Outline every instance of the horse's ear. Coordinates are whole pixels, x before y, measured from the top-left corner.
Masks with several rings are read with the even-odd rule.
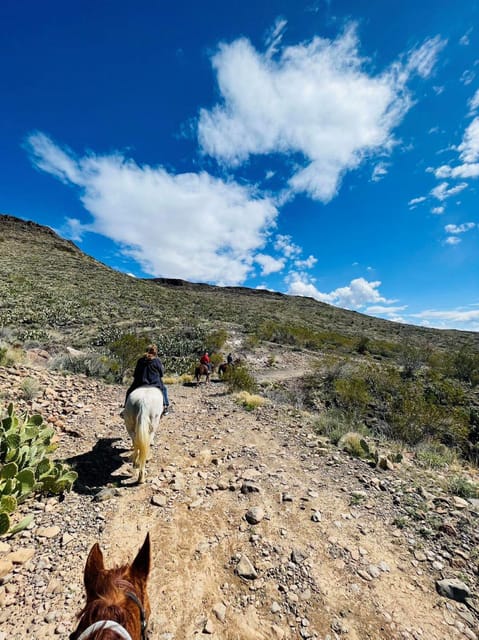
[[[103,555],[98,543],[95,543],[90,550],[86,563],[84,573],[84,583],[87,594],[87,596],[93,597],[98,594],[98,588],[97,590],[99,576],[102,571],[104,571],[104,564]]]
[[[149,533],[146,534],[145,540],[137,555],[134,560],[130,567],[130,572],[142,580],[146,581],[150,570],[150,540]]]

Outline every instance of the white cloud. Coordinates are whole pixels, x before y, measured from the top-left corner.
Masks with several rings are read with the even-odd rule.
[[[254,259],[262,268],[261,273],[262,276],[265,276],[275,272],[281,271],[285,264],[285,259],[278,259],[268,255],[264,254],[257,254]]]
[[[280,44],[287,25],[287,21],[281,18],[278,18],[270,32],[268,34],[266,40],[267,49],[266,53],[266,57],[271,58],[277,53]]]
[[[294,266],[299,269],[311,269],[317,262],[317,258],[316,258],[312,255],[311,254],[308,258],[304,259],[298,259],[294,261]]]
[[[476,163],[479,159],[479,117],[475,117],[465,131],[462,143],[459,145],[458,150],[460,153],[460,159],[466,163]]]
[[[365,312],[371,314],[394,315],[407,309],[407,305],[395,306],[391,306],[375,305],[366,308]]]
[[[274,248],[282,253],[285,257],[290,258],[298,257],[302,252],[301,248],[293,242],[291,236],[287,235],[277,235],[274,244]]]
[[[380,281],[368,281],[363,278],[357,278],[352,280],[348,286],[338,288],[328,293],[319,291],[311,280],[306,274],[298,272],[291,272],[287,279],[288,289],[288,293],[292,295],[307,296],[341,307],[354,309],[358,309],[372,303],[387,303],[393,301],[389,301],[379,293]]]
[[[439,53],[446,42],[434,37],[414,50],[401,62],[397,62],[378,76],[368,72],[366,62],[359,53],[359,40],[352,26],[334,40],[315,37],[311,41],[283,48],[273,60],[268,50],[261,54],[245,38],[221,45],[212,60],[222,101],[211,110],[201,109],[198,122],[198,138],[203,151],[229,166],[237,166],[253,154],[293,154],[298,164],[288,183],[293,192],[307,192],[312,198],[327,202],[336,195],[344,173],[357,167],[368,155],[389,152],[394,144],[393,131],[413,103],[405,87],[411,75],[429,76]]]
[[[90,225],[82,224],[80,220],[73,218],[66,217],[64,225],[56,231],[62,236],[75,242],[82,242],[84,236],[87,232],[91,231]]]
[[[462,74],[460,78],[460,81],[466,86],[467,86],[473,82],[476,76],[476,74],[474,70],[465,70]]]
[[[476,227],[476,224],[473,222],[467,222],[469,223],[464,223],[460,225],[450,224],[446,225],[445,228],[446,233],[451,234],[461,234],[466,232]]]
[[[469,37],[472,31],[472,28],[468,30],[459,40],[460,45],[464,46],[468,46],[470,43],[470,37]]]
[[[479,107],[479,90],[478,88],[472,97],[469,102],[469,107],[471,112],[472,112],[476,111]]]
[[[446,46],[447,41],[443,40],[438,36],[427,40],[422,45],[411,52],[406,68],[410,71],[414,71],[424,78],[426,78],[430,76],[437,60],[438,55],[442,49]]]
[[[389,165],[388,164],[383,162],[378,162],[380,163],[376,164],[373,170],[372,177],[371,176],[372,181],[376,182],[382,179],[388,173],[388,169]]]
[[[448,198],[462,191],[467,187],[467,183],[460,183],[450,188],[448,182],[442,182],[431,190],[431,195],[441,201],[443,201]]]
[[[456,245],[460,243],[461,241],[461,239],[456,236],[450,236],[446,238],[445,243],[449,245]]]
[[[122,246],[123,253],[134,258],[148,275],[173,277],[224,284],[237,284],[243,282],[253,269],[255,254],[262,249],[270,232],[274,227],[278,211],[270,199],[257,197],[253,190],[247,187],[217,179],[206,173],[171,174],[161,167],[141,166],[119,153],[101,156],[92,154],[77,158],[68,150],[60,148],[44,134],[37,133],[28,137],[27,144],[33,163],[39,168],[67,183],[79,187],[81,201],[94,220],[87,228],[115,241]],[[75,228],[76,223],[70,223],[70,228]]]
[[[432,213],[436,215],[441,215],[444,213],[445,209],[445,207],[443,206],[436,206],[438,207],[433,207],[431,210]]]
[[[416,205],[421,203],[427,200],[427,198],[423,196],[422,196],[411,199],[408,203],[408,205],[412,208],[414,208]]]
[[[419,319],[429,326],[433,326],[437,328],[452,328],[464,330],[475,331],[479,331],[479,309],[472,310],[460,308],[451,310],[425,310],[419,313],[411,314],[411,318]]]

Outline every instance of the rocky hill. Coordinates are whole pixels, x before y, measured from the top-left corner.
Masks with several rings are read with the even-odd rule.
[[[307,298],[238,287],[217,287],[167,279],[140,280],[116,271],[98,262],[78,249],[72,242],[62,239],[49,228],[5,215],[0,215],[0,327],[11,327],[20,340],[38,341],[52,345],[63,343],[78,348],[90,345],[100,345],[126,331],[172,332],[199,325],[208,328],[227,327],[247,335],[266,322],[305,327],[338,344],[343,340],[356,340],[362,336],[381,342],[398,343],[429,343],[438,348],[459,348],[465,344],[472,344],[479,350],[479,334],[470,332],[441,331],[394,323],[338,308]]]
[[[0,218],[0,316],[5,338],[20,341],[22,358],[0,367],[1,408],[13,401],[19,411],[39,412],[55,430],[60,445],[56,453],[80,474],[73,491],[62,497],[37,497],[22,504],[17,517],[33,512],[34,520],[27,530],[11,538],[0,538],[0,640],[68,638],[84,600],[82,574],[89,547],[99,541],[109,566],[131,559],[149,530],[152,538],[153,565],[149,586],[152,613],[149,625],[150,640],[178,640],[202,634],[225,640],[338,640],[450,640],[479,638],[479,501],[463,490],[479,482],[477,468],[456,457],[439,441],[421,457],[418,447],[385,438],[387,415],[387,395],[370,396],[372,386],[393,396],[393,411],[403,417],[398,429],[428,428],[434,420],[443,442],[457,433],[475,438],[476,386],[471,381],[448,378],[441,368],[423,361],[407,362],[396,345],[428,346],[441,363],[450,350],[477,349],[477,334],[437,331],[392,324],[304,299],[238,288],[220,288],[175,281],[136,280],[103,266],[45,227],[4,216]],[[128,458],[130,443],[119,413],[126,387],[50,368],[56,353],[67,348],[104,349],[112,335],[141,330],[154,336],[163,334],[166,324],[179,334],[196,325],[209,332],[220,327],[228,333],[227,346],[240,353],[258,384],[263,403],[252,411],[214,375],[209,385],[170,381],[169,390],[173,412],[161,422],[147,470],[147,483],[137,486]],[[340,422],[361,430],[378,456],[360,458],[343,449],[332,434]],[[355,367],[367,367],[369,388],[364,387]],[[366,336],[366,354],[355,343]]]

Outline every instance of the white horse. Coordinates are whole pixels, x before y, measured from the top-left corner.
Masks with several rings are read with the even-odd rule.
[[[129,394],[124,413],[124,419],[127,430],[132,440],[133,450],[131,459],[135,468],[139,468],[139,472],[138,483],[144,482],[145,476],[145,466],[149,453],[150,445],[153,444],[154,437],[163,411],[163,393],[158,387],[139,387]]]

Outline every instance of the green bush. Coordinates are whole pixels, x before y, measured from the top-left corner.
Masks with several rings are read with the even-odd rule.
[[[353,425],[350,416],[348,416],[336,409],[330,409],[321,413],[315,422],[314,428],[318,434],[328,437],[335,446],[345,434],[353,430]]]
[[[236,365],[238,366],[228,368],[224,375],[223,380],[226,382],[229,392],[246,391],[252,393],[256,392],[257,385],[255,379],[244,365]]]
[[[118,364],[118,376],[121,381],[127,370],[134,368],[139,357],[144,354],[150,342],[150,340],[145,335],[138,335],[130,333],[126,333],[109,344],[109,350]]]
[[[457,452],[453,449],[436,440],[429,440],[421,443],[418,446],[415,453],[416,459],[419,463],[427,468],[434,469],[438,469],[445,468],[457,463]]]
[[[118,363],[114,360],[103,355],[93,352],[89,352],[74,356],[68,355],[58,356],[50,362],[49,367],[53,370],[65,371],[77,374],[83,374],[89,377],[95,377],[102,378],[109,382],[114,382],[119,380],[119,370]]]
[[[456,495],[465,499],[474,498],[478,497],[478,486],[467,479],[463,476],[454,476],[448,481],[447,488],[448,492],[452,495]]]
[[[353,375],[347,378],[340,378],[334,381],[335,402],[338,406],[349,412],[362,415],[368,405],[371,401],[371,397],[368,390],[366,382],[364,378]]]
[[[206,349],[211,353],[220,352],[228,338],[228,332],[224,329],[219,329],[214,331],[213,331],[207,335],[205,341]]]
[[[354,457],[363,458],[370,457],[371,453],[369,446],[363,436],[357,432],[348,432],[341,437],[337,444],[339,448],[345,451]]]
[[[465,346],[450,357],[446,364],[448,372],[451,376],[476,387],[479,383],[479,353],[471,347]]]
[[[37,397],[40,392],[41,388],[39,382],[35,378],[27,377],[22,381],[21,388],[22,395],[24,399],[28,401],[32,400]]]

